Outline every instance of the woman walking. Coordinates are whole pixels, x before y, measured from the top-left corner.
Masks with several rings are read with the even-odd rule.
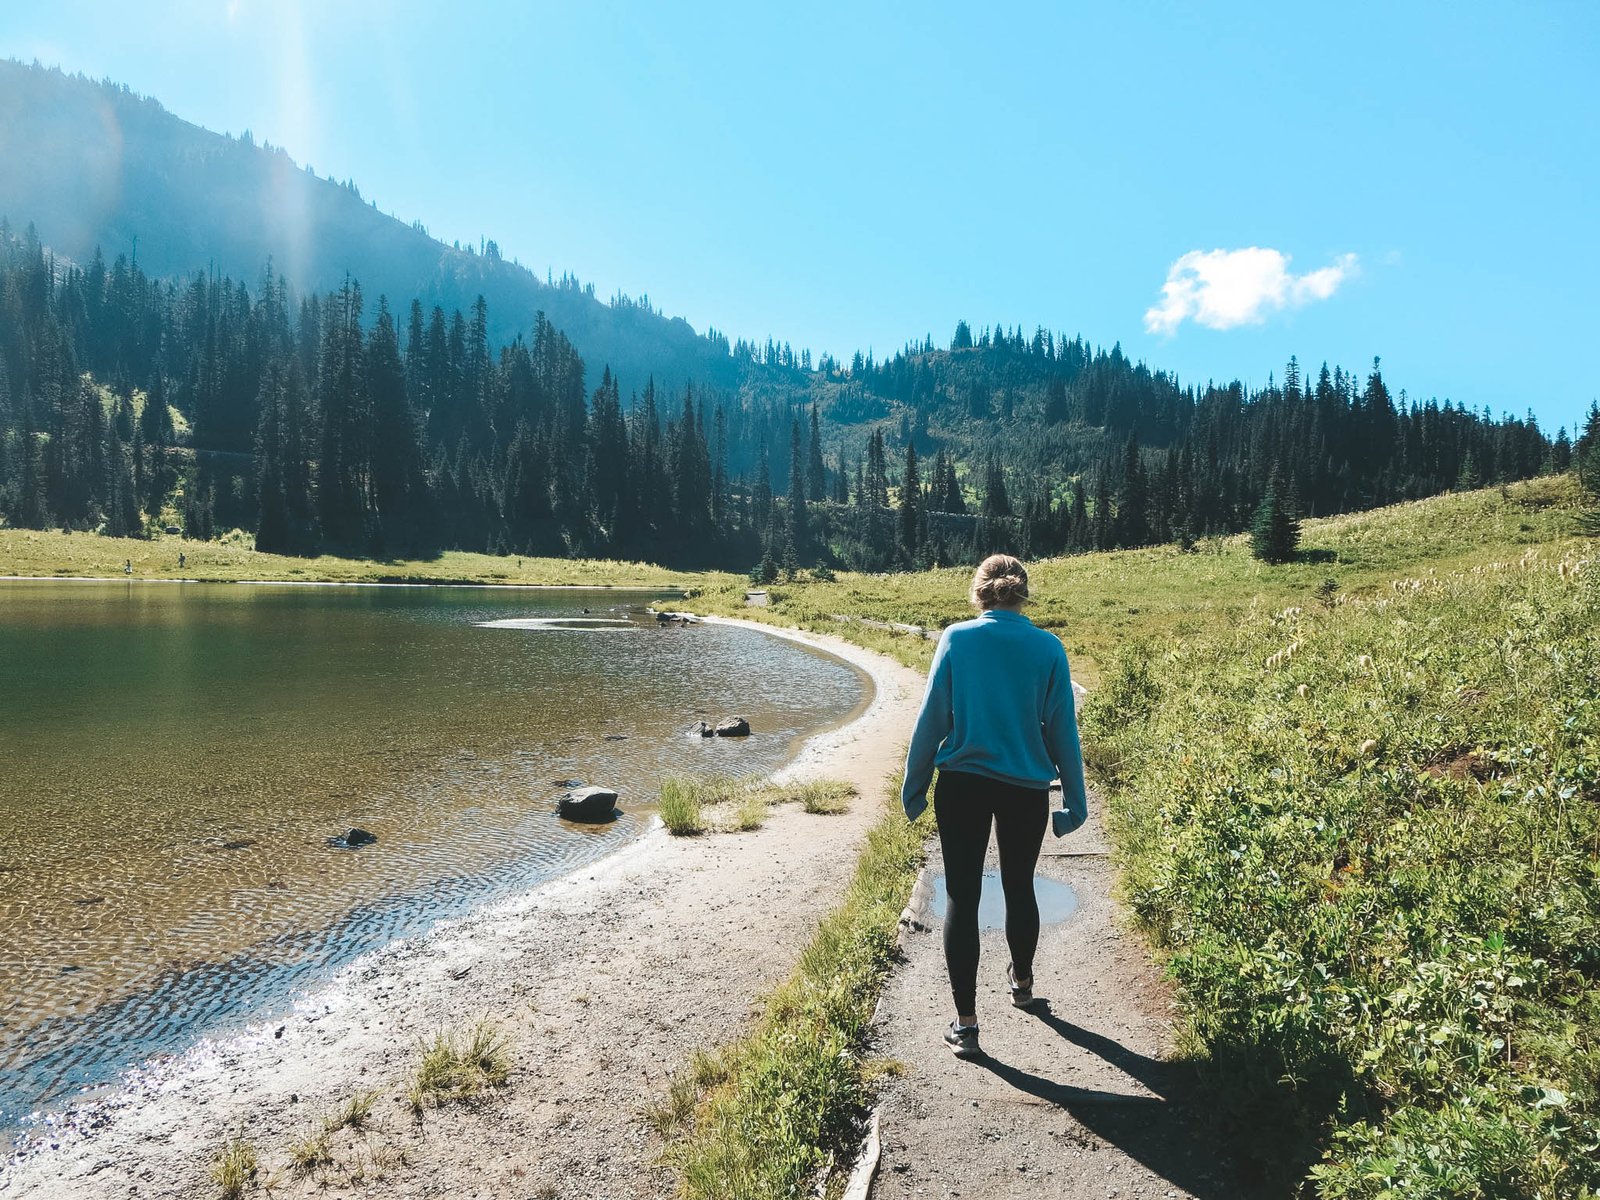
[[[1032,972],[1040,925],[1033,877],[1047,824],[1050,781],[1060,774],[1064,803],[1054,822],[1057,837],[1079,827],[1087,817],[1087,803],[1073,693],[1067,656],[1057,637],[1036,627],[1020,610],[1029,595],[1026,569],[1011,555],[991,555],[977,568],[969,597],[981,611],[977,618],[949,626],[941,636],[907,755],[901,801],[911,820],[927,807],[926,792],[937,767],[934,803],[949,900],[944,926],[944,945],[956,1017],[943,1039],[959,1058],[979,1054],[975,991],[979,954],[978,906],[991,825],[995,833],[1006,905],[1006,936],[1012,959],[1006,975],[1013,1005],[1032,1005]]]

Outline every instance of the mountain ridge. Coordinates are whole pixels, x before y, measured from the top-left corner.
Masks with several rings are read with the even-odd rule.
[[[492,315],[491,340],[500,345],[528,332],[540,310],[567,335],[596,372],[607,365],[628,389],[642,389],[649,377],[670,390],[689,382],[735,387],[745,366],[730,356],[726,339],[622,296],[607,305],[569,275],[558,285],[499,255],[491,241],[483,254],[446,243],[363,200],[354,185],[335,182],[300,166],[281,148],[206,130],[123,85],[11,60],[0,60],[0,158],[23,168],[0,172],[0,212],[18,229],[32,223],[41,241],[67,257],[86,263],[98,250],[110,260],[123,253],[155,278],[182,278],[206,267],[241,281],[256,281],[269,263],[301,295],[334,291],[350,275],[374,298],[384,294],[398,311],[417,298],[427,307],[468,310],[481,293]]]

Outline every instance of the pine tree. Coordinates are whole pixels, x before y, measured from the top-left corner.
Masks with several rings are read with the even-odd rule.
[[[1068,416],[1067,396],[1065,382],[1058,376],[1052,376],[1047,386],[1044,416],[1045,423],[1052,425],[1064,422]]]
[[[1594,497],[1600,497],[1600,403],[1592,402],[1582,431],[1573,448],[1573,459],[1580,484]]]
[[[1263,498],[1255,513],[1251,528],[1252,552],[1257,559],[1272,564],[1286,563],[1294,558],[1300,534],[1300,523],[1291,506],[1290,499],[1279,470],[1273,469]]]
[[[1137,437],[1130,433],[1124,452],[1122,467],[1122,480],[1117,499],[1117,509],[1115,523],[1115,537],[1118,544],[1125,547],[1146,545],[1149,541],[1148,490]]]
[[[820,431],[818,407],[814,402],[811,407],[806,484],[807,495],[810,500],[820,502],[827,497],[826,471],[822,448],[822,436]]]
[[[923,520],[921,484],[914,441],[908,441],[900,492],[900,503],[898,527],[900,560],[909,569],[914,569],[919,560],[922,544],[921,533]]]

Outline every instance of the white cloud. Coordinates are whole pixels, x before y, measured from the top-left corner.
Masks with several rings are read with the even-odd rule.
[[[1356,254],[1343,254],[1330,265],[1298,276],[1289,271],[1289,256],[1271,248],[1250,247],[1236,250],[1189,251],[1170,266],[1160,301],[1144,313],[1146,332],[1172,335],[1185,319],[1218,331],[1263,321],[1270,313],[1327,299],[1359,269]]]

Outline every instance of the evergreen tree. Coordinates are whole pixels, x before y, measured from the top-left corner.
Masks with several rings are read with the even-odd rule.
[[[819,424],[818,407],[814,402],[811,407],[806,480],[806,494],[810,500],[819,502],[827,498],[826,471],[822,448],[822,437]]]
[[[1291,506],[1290,499],[1279,470],[1273,469],[1263,498],[1255,513],[1251,528],[1252,552],[1256,558],[1271,564],[1282,564],[1294,559],[1300,534],[1299,520]]]
[[[1122,479],[1117,500],[1115,539],[1120,546],[1130,547],[1145,545],[1149,540],[1149,524],[1147,508],[1148,490],[1136,434],[1130,433],[1125,447],[1122,465]]]
[[[922,544],[921,530],[923,521],[921,485],[915,442],[908,440],[900,491],[900,503],[898,527],[900,560],[909,570],[918,564]]]

